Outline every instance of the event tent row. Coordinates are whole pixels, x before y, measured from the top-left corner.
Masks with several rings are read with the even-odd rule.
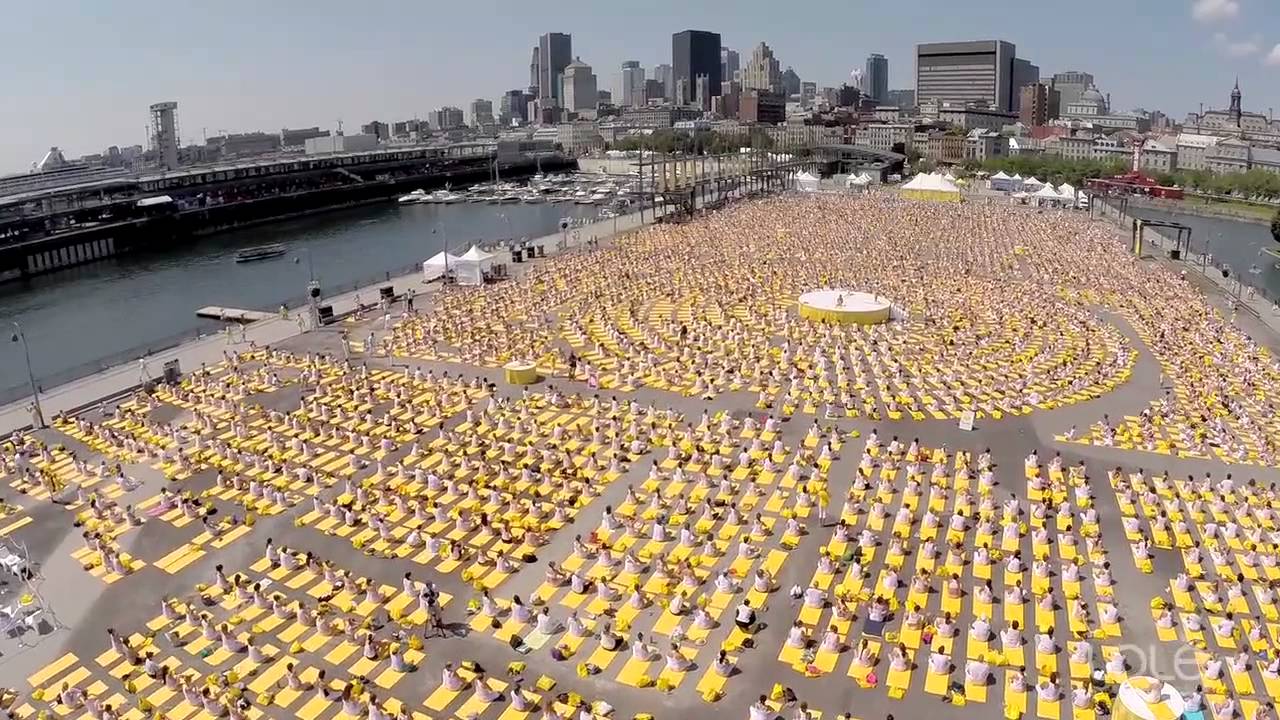
[[[452,272],[460,285],[479,285],[483,283],[484,275],[494,264],[496,256],[480,249],[478,245],[473,245],[467,252],[460,256],[442,251],[423,262],[423,281],[431,281]]]

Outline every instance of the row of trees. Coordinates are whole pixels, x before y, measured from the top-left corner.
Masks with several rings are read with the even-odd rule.
[[[1108,177],[1126,172],[1129,164],[1122,160],[1072,160],[1049,154],[1020,154],[989,159],[985,162],[967,161],[964,166],[967,171],[982,170],[991,174],[1002,171],[1010,176],[1016,174],[1025,178],[1034,177],[1042,181],[1059,185],[1064,182],[1080,188],[1088,178]]]
[[[1024,177],[1033,175],[1039,179],[1059,184],[1064,181],[1078,187],[1085,178],[1102,177],[1128,172],[1130,165],[1126,160],[1068,160],[1055,155],[1041,154],[1020,154],[988,160],[980,165],[972,160],[963,165],[967,171],[984,170],[991,173],[1001,170],[1011,175],[1016,173]],[[1217,174],[1202,170],[1186,170],[1171,172],[1144,171],[1162,185],[1178,186],[1200,192],[1250,199],[1280,199],[1280,174],[1254,169],[1246,172]]]
[[[1162,184],[1175,185],[1201,192],[1245,198],[1272,199],[1280,198],[1280,174],[1268,172],[1260,169],[1253,169],[1245,172],[1216,174],[1203,170],[1184,170],[1172,172],[1153,172],[1152,177]]]
[[[753,132],[749,134],[728,134],[704,130],[690,132],[682,130],[668,129],[661,129],[646,135],[642,134],[630,135],[613,144],[610,149],[626,151],[644,150],[661,153],[708,154],[736,153],[741,147],[753,147],[759,149],[773,149],[774,143],[770,136],[762,132]]]

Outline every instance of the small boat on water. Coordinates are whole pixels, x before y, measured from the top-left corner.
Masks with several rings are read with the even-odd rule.
[[[235,258],[235,262],[239,263],[263,260],[284,255],[287,249],[285,245],[276,243],[266,245],[247,248],[237,251]]]
[[[401,196],[396,201],[401,204],[415,204],[428,202],[429,196],[423,189],[417,189],[403,196]]]

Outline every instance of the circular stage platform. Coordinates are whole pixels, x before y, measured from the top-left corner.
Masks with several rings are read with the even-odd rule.
[[[799,298],[799,314],[806,319],[842,324],[879,324],[890,320],[891,304],[888,299],[867,293],[838,289],[823,288],[802,294]]]

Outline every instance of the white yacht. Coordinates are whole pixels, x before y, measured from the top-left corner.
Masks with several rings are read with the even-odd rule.
[[[417,189],[407,194],[399,197],[396,201],[400,204],[415,204],[428,202],[428,195],[423,189]]]

